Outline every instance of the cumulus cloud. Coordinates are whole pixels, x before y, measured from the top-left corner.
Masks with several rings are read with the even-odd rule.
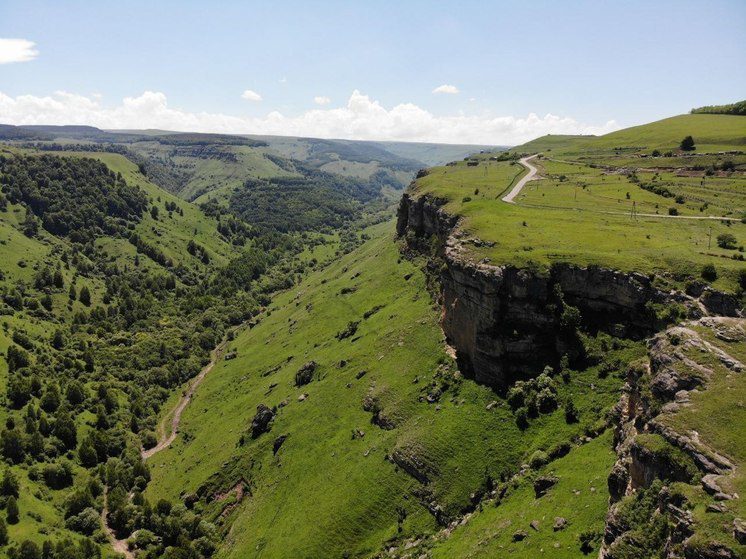
[[[433,89],[432,93],[437,94],[449,94],[453,95],[459,93],[459,89],[456,86],[447,84],[443,84]]]
[[[252,90],[247,89],[242,93],[241,97],[246,100],[254,102],[257,102],[262,101],[262,96],[258,93]]]
[[[566,116],[530,114],[526,116],[496,116],[487,114],[438,116],[412,103],[402,103],[389,109],[355,89],[345,105],[339,107],[317,108],[292,116],[272,111],[261,117],[234,116],[219,113],[191,112],[171,107],[164,93],[147,91],[136,97],[125,97],[120,104],[106,106],[100,98],[59,91],[49,96],[20,95],[12,97],[0,92],[0,123],[17,124],[85,124],[107,129],[139,129],[154,128],[178,131],[281,135],[326,138],[438,142],[443,143],[469,143],[499,145],[516,145],[545,134],[603,134],[620,128],[613,120],[600,125],[588,125]]]
[[[35,47],[35,43],[25,39],[20,39],[0,38],[0,64],[5,64],[17,62],[25,62],[35,59],[39,54]]]
[[[314,99],[314,103],[318,105],[328,105],[331,101],[330,97],[324,96],[315,96]]]

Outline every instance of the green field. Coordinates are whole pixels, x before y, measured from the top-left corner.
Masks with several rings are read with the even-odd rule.
[[[686,167],[687,161],[678,161],[683,167],[652,170],[647,166],[635,171],[628,154],[617,156],[613,148],[640,138],[639,144],[671,149],[684,130],[709,142],[700,149],[737,149],[746,134],[746,121],[741,117],[718,115],[684,115],[633,129],[634,133],[625,130],[597,138],[546,137],[514,149],[519,152],[543,151],[543,157],[535,161],[540,169],[540,178],[527,184],[512,205],[500,200],[523,168],[516,163],[480,156],[476,167],[464,162],[432,169],[428,175],[418,180],[413,191],[415,195],[429,195],[447,200],[446,210],[463,217],[462,230],[494,246],[464,246],[475,259],[488,258],[494,263],[547,266],[555,262],[570,262],[582,265],[595,264],[623,270],[657,274],[675,286],[697,277],[704,264],[714,264],[720,275],[713,285],[728,291],[736,291],[738,273],[745,268],[743,246],[746,242],[746,181],[742,170],[709,174]],[[736,236],[736,250],[719,248],[716,238],[723,233]],[[679,216],[690,218],[712,217],[716,219],[685,219],[668,217],[672,207]],[[592,164],[586,161],[588,153],[597,153]],[[726,157],[714,155],[717,161]],[[634,160],[648,162],[651,158]]]

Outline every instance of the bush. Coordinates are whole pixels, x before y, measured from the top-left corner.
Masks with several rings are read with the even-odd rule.
[[[579,419],[578,411],[571,399],[568,399],[565,405],[564,409],[565,419],[567,424],[577,423]]]
[[[680,145],[680,149],[683,151],[692,151],[696,149],[695,147],[695,143],[692,137],[693,136],[687,136],[681,141]]]
[[[528,413],[527,408],[522,407],[515,411],[516,422],[517,426],[522,430],[526,429],[528,426]]]
[[[724,233],[717,236],[717,242],[718,246],[724,249],[731,250],[735,250],[737,247],[737,240],[735,236],[729,233]]]
[[[16,499],[14,496],[10,496],[6,502],[6,506],[7,522],[10,524],[17,524],[19,520],[19,511]]]
[[[678,216],[679,214],[678,209],[674,207],[670,207],[668,210],[668,215],[673,216]]]
[[[701,271],[701,277],[706,280],[711,282],[716,280],[718,276],[717,271],[713,263],[708,264],[704,265]]]
[[[77,515],[72,516],[66,519],[65,526],[69,529],[85,535],[91,535],[100,527],[100,514],[93,508],[89,507],[86,508]]]

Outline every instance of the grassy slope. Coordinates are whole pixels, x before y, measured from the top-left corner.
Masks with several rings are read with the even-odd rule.
[[[560,481],[544,496],[536,499],[530,478],[523,478],[498,505],[490,504],[474,515],[465,526],[457,528],[449,537],[436,542],[431,556],[444,559],[452,557],[487,558],[502,556],[530,559],[544,555],[558,559],[582,557],[578,537],[580,533],[588,531],[602,532],[609,497],[605,479],[617,456],[611,446],[611,431],[539,470],[539,475],[555,475]],[[565,529],[554,532],[553,527],[555,517],[563,517],[568,523]],[[512,535],[520,529],[529,535],[522,541],[512,542]],[[530,523],[536,519],[539,523],[538,530],[531,528]]]
[[[461,162],[454,166],[434,168],[428,176],[417,181],[414,194],[431,194],[449,200],[447,210],[465,217],[464,227],[479,238],[496,243],[494,247],[472,248],[475,258],[487,257],[496,263],[535,264],[543,266],[560,261],[601,265],[644,272],[673,273],[675,280],[697,275],[703,264],[714,263],[721,274],[715,287],[735,291],[737,274],[746,264],[730,257],[738,253],[717,247],[715,240],[720,233],[734,233],[740,246],[746,244],[746,227],[740,222],[729,224],[715,220],[681,220],[647,217],[630,218],[633,202],[638,213],[668,214],[668,207],[676,207],[681,215],[740,217],[746,208],[746,184],[742,175],[703,177],[683,177],[666,170],[654,179],[652,173],[639,174],[642,182],[663,185],[675,194],[684,196],[684,204],[644,190],[621,175],[610,174],[597,167],[552,160],[542,161],[544,179],[528,183],[513,206],[499,199],[513,182],[520,167],[482,157],[479,166],[471,167]],[[660,146],[678,137],[685,128],[695,136],[708,137],[713,141],[725,141],[722,136],[727,134],[732,148],[746,132],[746,118],[717,115],[684,115],[639,128],[637,133]],[[632,138],[626,130],[599,138],[566,140],[565,152],[589,154],[589,147],[579,148],[580,142],[595,142],[612,147]],[[594,160],[600,164],[615,164],[613,151]],[[554,149],[551,157],[576,158]],[[529,143],[517,151],[534,151]],[[726,124],[721,130],[718,123],[723,118]]]
[[[209,478],[218,483],[217,493],[230,489],[242,478],[249,482],[253,492],[235,512],[235,522],[219,557],[334,557],[346,552],[362,557],[378,551],[383,542],[397,536],[397,509],[407,511],[400,537],[431,533],[437,526],[414,492],[424,487],[384,458],[395,449],[428,465],[432,481],[428,488],[445,511],[455,515],[469,504],[469,495],[481,486],[488,472],[494,479],[514,473],[531,453],[578,435],[615,401],[619,380],[613,375],[601,380],[594,369],[575,374],[571,383],[560,387],[561,401],[571,393],[581,412],[581,424],[567,425],[561,410],[534,420],[525,432],[520,431],[507,404],[490,390],[456,376],[444,350],[436,312],[425,289],[424,277],[416,264],[400,260],[390,222],[370,229],[372,240],[323,270],[310,275],[297,289],[278,297],[259,325],[240,334],[230,346],[238,351],[237,359],[221,362],[209,375],[184,413],[181,434],[172,447],[152,459],[153,482],[149,485],[148,497],[177,497],[180,493],[194,491]],[[249,426],[258,404],[277,405],[284,401],[270,433],[237,446]],[[396,429],[385,431],[371,424],[371,414],[362,409],[362,399],[369,393],[379,398],[385,415],[395,420]],[[293,386],[294,373],[310,358],[319,363],[320,379],[300,389]],[[434,378],[453,384],[436,406],[422,401]],[[362,321],[354,338],[340,341],[334,336],[353,320]],[[272,443],[279,434],[290,435],[276,457],[272,453]],[[366,320],[362,314],[380,304],[383,308]],[[363,439],[352,440],[353,428],[365,431]],[[621,356],[640,353],[637,346],[619,352]],[[358,287],[354,293],[339,294],[344,287]],[[360,379],[354,377],[361,369],[368,373]],[[309,395],[306,401],[297,401],[302,392]]]
[[[678,149],[680,142],[685,136],[692,135],[695,141],[696,152],[743,150],[746,145],[746,119],[738,116],[726,115],[687,114],[668,118],[658,121],[613,132],[599,137],[551,135],[542,137],[517,147],[516,151],[527,152],[545,152],[551,149],[554,153],[567,154],[584,154],[599,152],[625,151],[635,153],[658,149],[662,152]]]

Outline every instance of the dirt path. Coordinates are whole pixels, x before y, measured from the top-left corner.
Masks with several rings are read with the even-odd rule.
[[[126,559],[134,559],[134,555],[128,548],[126,540],[117,538],[115,533],[108,524],[108,488],[104,486],[104,505],[101,514],[101,520],[110,543],[115,552],[119,553],[124,555]]]
[[[169,447],[173,442],[178,434],[179,427],[182,413],[190,401],[198,387],[220,358],[225,348],[227,342],[223,341],[212,351],[210,361],[191,382],[189,386],[177,405],[172,412],[165,417],[159,428],[161,439],[155,447],[142,451],[142,458],[146,460],[161,451]],[[168,437],[162,438],[166,431],[164,423],[171,415],[171,432]]]
[[[515,203],[514,199],[520,192],[527,182],[533,180],[537,172],[537,168],[528,162],[539,154],[534,154],[534,155],[522,158],[518,162],[530,171],[523,177],[517,183],[501,200],[508,203]]]
[[[515,204],[514,199],[528,182],[535,179],[535,176],[538,172],[537,168],[530,164],[529,161],[540,154],[534,154],[534,155],[522,158],[518,161],[530,171],[523,177],[519,181],[502,200],[505,202]],[[689,216],[643,213],[634,213],[635,217],[670,219],[697,220],[709,220],[730,221],[734,222],[741,221],[741,218],[714,216]],[[621,215],[630,216],[630,212],[622,212],[598,210],[593,210],[585,208],[564,208],[534,204],[521,204],[522,206],[539,208],[565,210],[584,211],[588,211],[595,213],[610,215]],[[557,160],[552,159],[552,161],[561,161]]]

